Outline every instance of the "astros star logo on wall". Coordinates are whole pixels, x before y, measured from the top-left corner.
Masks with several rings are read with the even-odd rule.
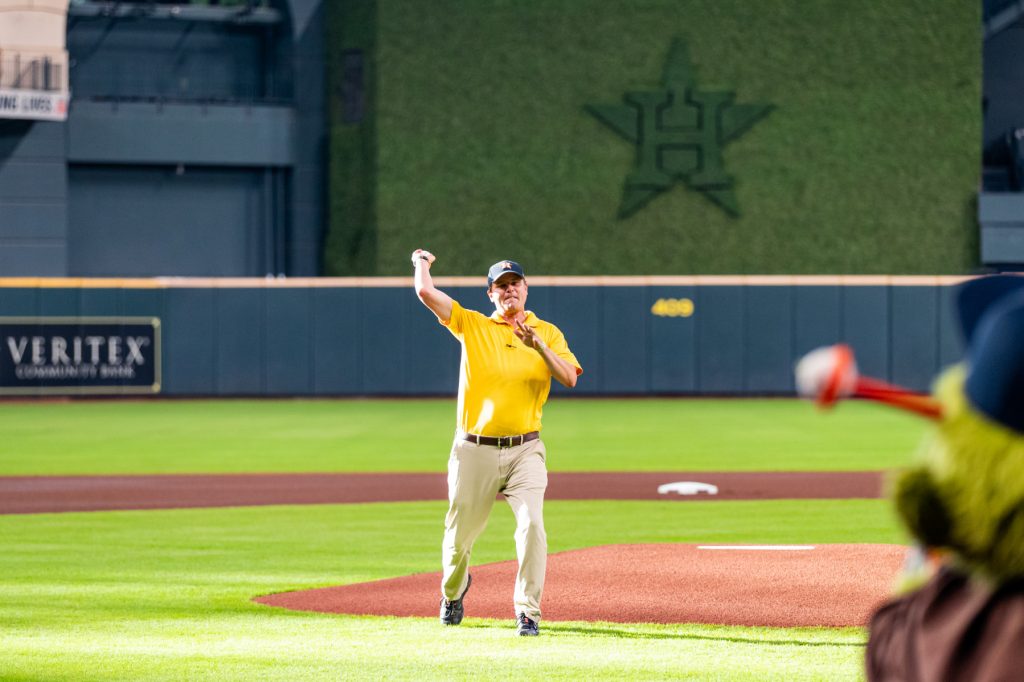
[[[685,41],[674,39],[662,75],[661,89],[627,92],[623,97],[623,104],[614,105],[602,104],[586,105],[586,111],[636,146],[636,165],[627,176],[619,212],[619,218],[627,218],[678,181],[701,193],[734,217],[740,214],[732,177],[726,173],[722,156],[722,148],[742,135],[773,109],[771,104],[734,104],[735,92],[717,90],[703,91],[698,88]]]

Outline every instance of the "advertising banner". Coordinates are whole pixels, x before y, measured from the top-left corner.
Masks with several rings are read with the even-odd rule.
[[[0,317],[0,395],[157,394],[161,387],[160,319],[156,318],[70,317]]]
[[[60,92],[28,90],[0,89],[0,118],[47,120],[54,121],[63,121],[67,119],[68,105],[68,92]]]

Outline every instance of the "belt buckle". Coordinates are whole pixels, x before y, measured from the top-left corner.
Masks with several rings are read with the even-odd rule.
[[[504,447],[508,448],[521,445],[526,441],[523,435],[515,435],[513,436],[499,437],[499,447]],[[504,446],[500,445],[502,440],[504,440],[506,444]]]

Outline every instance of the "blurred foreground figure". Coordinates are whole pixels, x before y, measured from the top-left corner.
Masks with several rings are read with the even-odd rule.
[[[933,391],[942,408],[936,429],[921,449],[916,466],[900,474],[893,483],[893,499],[899,517],[920,544],[922,560],[917,580],[905,586],[911,590],[881,607],[871,619],[866,656],[866,675],[871,681],[960,680],[1024,680],[1024,277],[997,276],[973,280],[961,286],[957,298],[960,327],[968,349],[964,361],[941,374]]]

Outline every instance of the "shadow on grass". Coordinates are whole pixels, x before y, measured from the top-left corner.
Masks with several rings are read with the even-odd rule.
[[[707,634],[649,631],[640,631],[621,629],[606,625],[594,626],[554,623],[544,623],[541,630],[542,635],[548,632],[555,634],[565,633],[596,637],[609,637],[625,639],[652,640],[677,640],[710,641],[758,645],[863,648],[866,642],[836,641],[818,641],[802,639],[796,637],[783,639],[745,637],[730,635],[715,636]],[[513,629],[512,620],[507,624],[492,620],[481,620],[471,623],[467,620],[461,627],[477,629]]]

